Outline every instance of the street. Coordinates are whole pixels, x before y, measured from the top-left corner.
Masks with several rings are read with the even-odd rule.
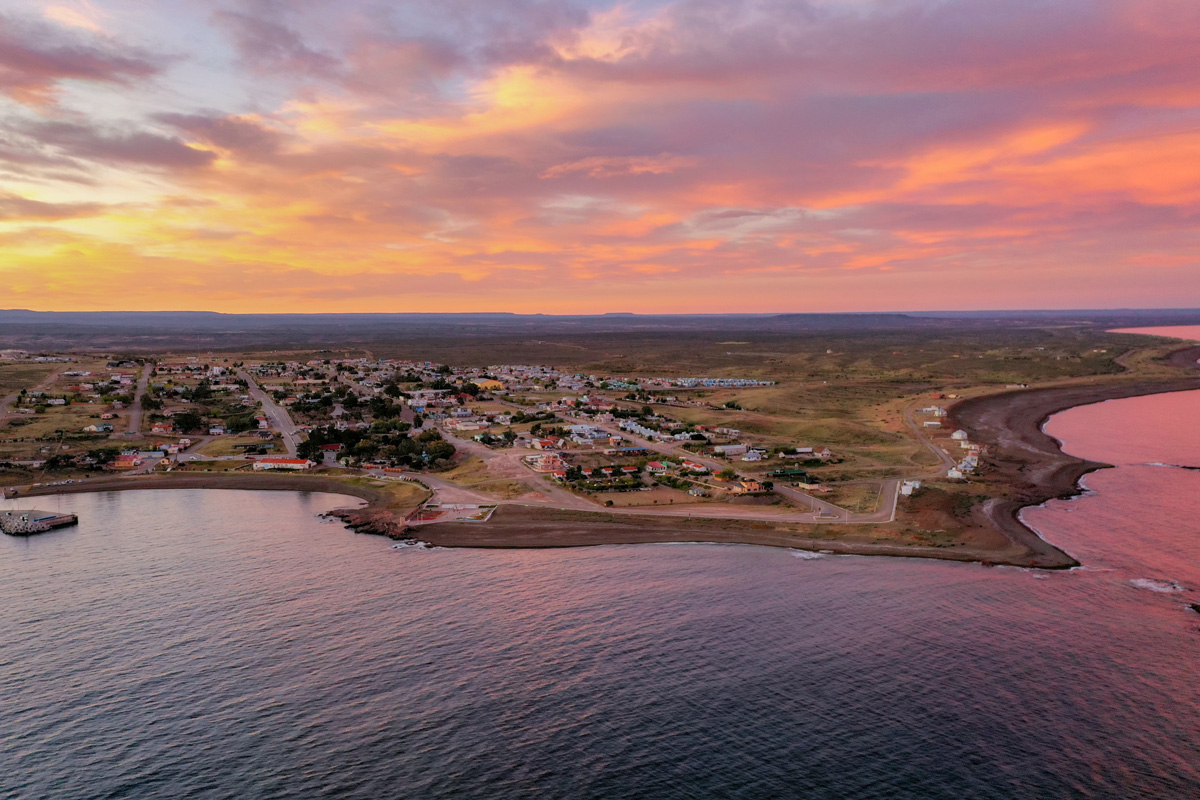
[[[246,371],[238,369],[237,376],[248,384],[248,394],[262,405],[262,413],[267,417],[272,428],[281,434],[287,457],[294,458],[297,453],[297,448],[303,437],[285,409],[280,406],[265,392],[258,385]]]

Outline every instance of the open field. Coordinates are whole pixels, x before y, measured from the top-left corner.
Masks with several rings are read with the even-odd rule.
[[[828,491],[820,495],[820,499],[853,512],[870,512],[876,510],[880,501],[880,486],[876,484],[855,484],[845,485],[834,484],[827,485]]]
[[[10,363],[0,362],[0,398],[16,393],[23,389],[27,390],[43,381],[57,369],[69,366],[60,364],[26,363]]]
[[[276,449],[268,449],[269,454],[278,454],[280,446],[273,440],[263,440],[256,434],[249,435],[230,435],[216,437],[202,445],[196,452],[199,454],[211,457],[217,457],[243,454],[246,446],[269,445],[274,444]]]

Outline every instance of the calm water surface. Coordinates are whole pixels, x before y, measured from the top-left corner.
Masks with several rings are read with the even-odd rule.
[[[1148,463],[1200,464],[1200,392],[1112,402],[1065,412],[1048,424],[1070,451],[1121,465],[1086,479],[1095,494],[1026,511],[1029,521],[1087,565],[1082,570],[1052,573],[897,559],[804,556],[769,548],[674,545],[507,552],[404,549],[318,520],[317,513],[349,502],[330,495],[216,491],[128,492],[41,500],[39,505],[79,512],[81,525],[24,541],[0,536],[0,797],[407,798],[1191,798],[1200,796],[1200,617],[1185,606],[1200,599],[1200,473]]]

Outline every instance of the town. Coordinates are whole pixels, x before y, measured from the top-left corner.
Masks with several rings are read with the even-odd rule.
[[[704,517],[826,523],[884,523],[894,521],[898,504],[930,481],[964,482],[976,471],[985,448],[969,441],[965,431],[943,429],[946,410],[937,404],[903,408],[911,436],[929,455],[920,466],[886,468],[876,446],[802,440],[769,426],[737,427],[743,401],[777,382],[749,377],[611,375],[543,365],[500,364],[465,368],[428,361],[333,356],[295,360],[213,355],[180,355],[160,359],[32,353],[11,350],[0,353],[0,362],[28,373],[31,383],[9,394],[0,405],[0,468],[29,478],[31,488],[115,473],[136,477],[166,473],[300,473],[417,482],[428,491],[417,523],[472,516],[432,512],[514,503],[578,510],[688,513]]]

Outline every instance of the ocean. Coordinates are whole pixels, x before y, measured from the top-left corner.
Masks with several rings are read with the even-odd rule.
[[[397,546],[320,519],[320,512],[359,501],[333,495],[210,490],[148,491],[39,498],[38,507],[79,513],[80,525],[27,539],[0,538],[0,798],[19,798],[1163,798],[1200,797],[1200,615],[1186,607],[1200,597],[1200,472],[1181,468],[1200,465],[1200,391],[1108,402],[1063,412],[1046,427],[1074,453],[1118,465],[1086,477],[1088,495],[1025,511],[1028,522],[1085,564],[1075,571],[1044,572],[910,559],[826,556],[750,546],[650,545],[531,551],[480,551]]]

